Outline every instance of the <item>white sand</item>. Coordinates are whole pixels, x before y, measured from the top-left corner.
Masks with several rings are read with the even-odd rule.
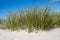
[[[41,31],[37,33],[33,32],[32,33],[28,33],[24,31],[18,31],[20,32],[13,31],[13,32],[6,30],[1,30],[0,28],[0,40],[60,40],[60,28],[58,29],[57,27],[56,29],[46,32],[45,31]]]

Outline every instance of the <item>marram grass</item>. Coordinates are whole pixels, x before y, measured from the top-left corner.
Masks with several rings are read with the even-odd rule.
[[[5,19],[3,26],[4,24],[5,28],[13,30],[25,29],[24,30],[28,29],[28,32],[30,32],[34,30],[34,29],[37,30],[49,30],[55,27],[55,25],[56,25],[60,26],[60,14],[53,14],[52,11],[47,8],[43,9],[45,10],[39,9],[38,10],[34,8],[35,9],[31,9],[24,11],[19,12],[21,13],[14,13],[6,17],[6,21]]]

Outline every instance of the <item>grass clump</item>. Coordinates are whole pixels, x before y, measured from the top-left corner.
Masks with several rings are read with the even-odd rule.
[[[15,12],[14,14],[12,14],[6,17],[8,18],[6,19],[4,24],[6,27],[7,28],[13,30],[19,29],[18,28],[19,24],[18,26],[19,19],[18,21],[18,16]],[[19,28],[20,28],[20,27],[19,26]]]
[[[58,14],[59,15],[53,14],[52,15],[52,11],[47,8],[43,9],[45,10],[39,9],[38,10],[34,8],[35,9],[31,9],[24,11],[26,12],[22,11],[19,13],[14,13],[8,16],[7,17],[4,23],[5,27],[5,28],[13,30],[25,29],[24,30],[28,29],[28,32],[30,32],[34,30],[34,29],[37,30],[49,30],[55,27],[53,26],[56,25],[60,25],[60,15]],[[56,19],[56,20],[55,21],[55,19]]]

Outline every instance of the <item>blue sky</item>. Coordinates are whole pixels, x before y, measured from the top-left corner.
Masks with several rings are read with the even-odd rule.
[[[18,9],[18,11],[22,9],[31,8],[38,7],[36,8],[40,7],[44,7],[43,8],[47,6],[47,5],[51,6],[52,9],[56,10],[60,10],[60,0],[0,0],[0,17],[2,18],[7,15],[12,11],[17,11]]]

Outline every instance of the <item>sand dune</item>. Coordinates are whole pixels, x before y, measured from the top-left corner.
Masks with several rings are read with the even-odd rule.
[[[18,32],[16,31],[11,31],[13,32],[6,30],[4,30],[0,29],[0,40],[60,40],[60,28],[55,28],[57,29],[54,29],[50,31],[40,31],[37,33],[33,32],[31,33],[25,32],[27,31],[22,30]]]

